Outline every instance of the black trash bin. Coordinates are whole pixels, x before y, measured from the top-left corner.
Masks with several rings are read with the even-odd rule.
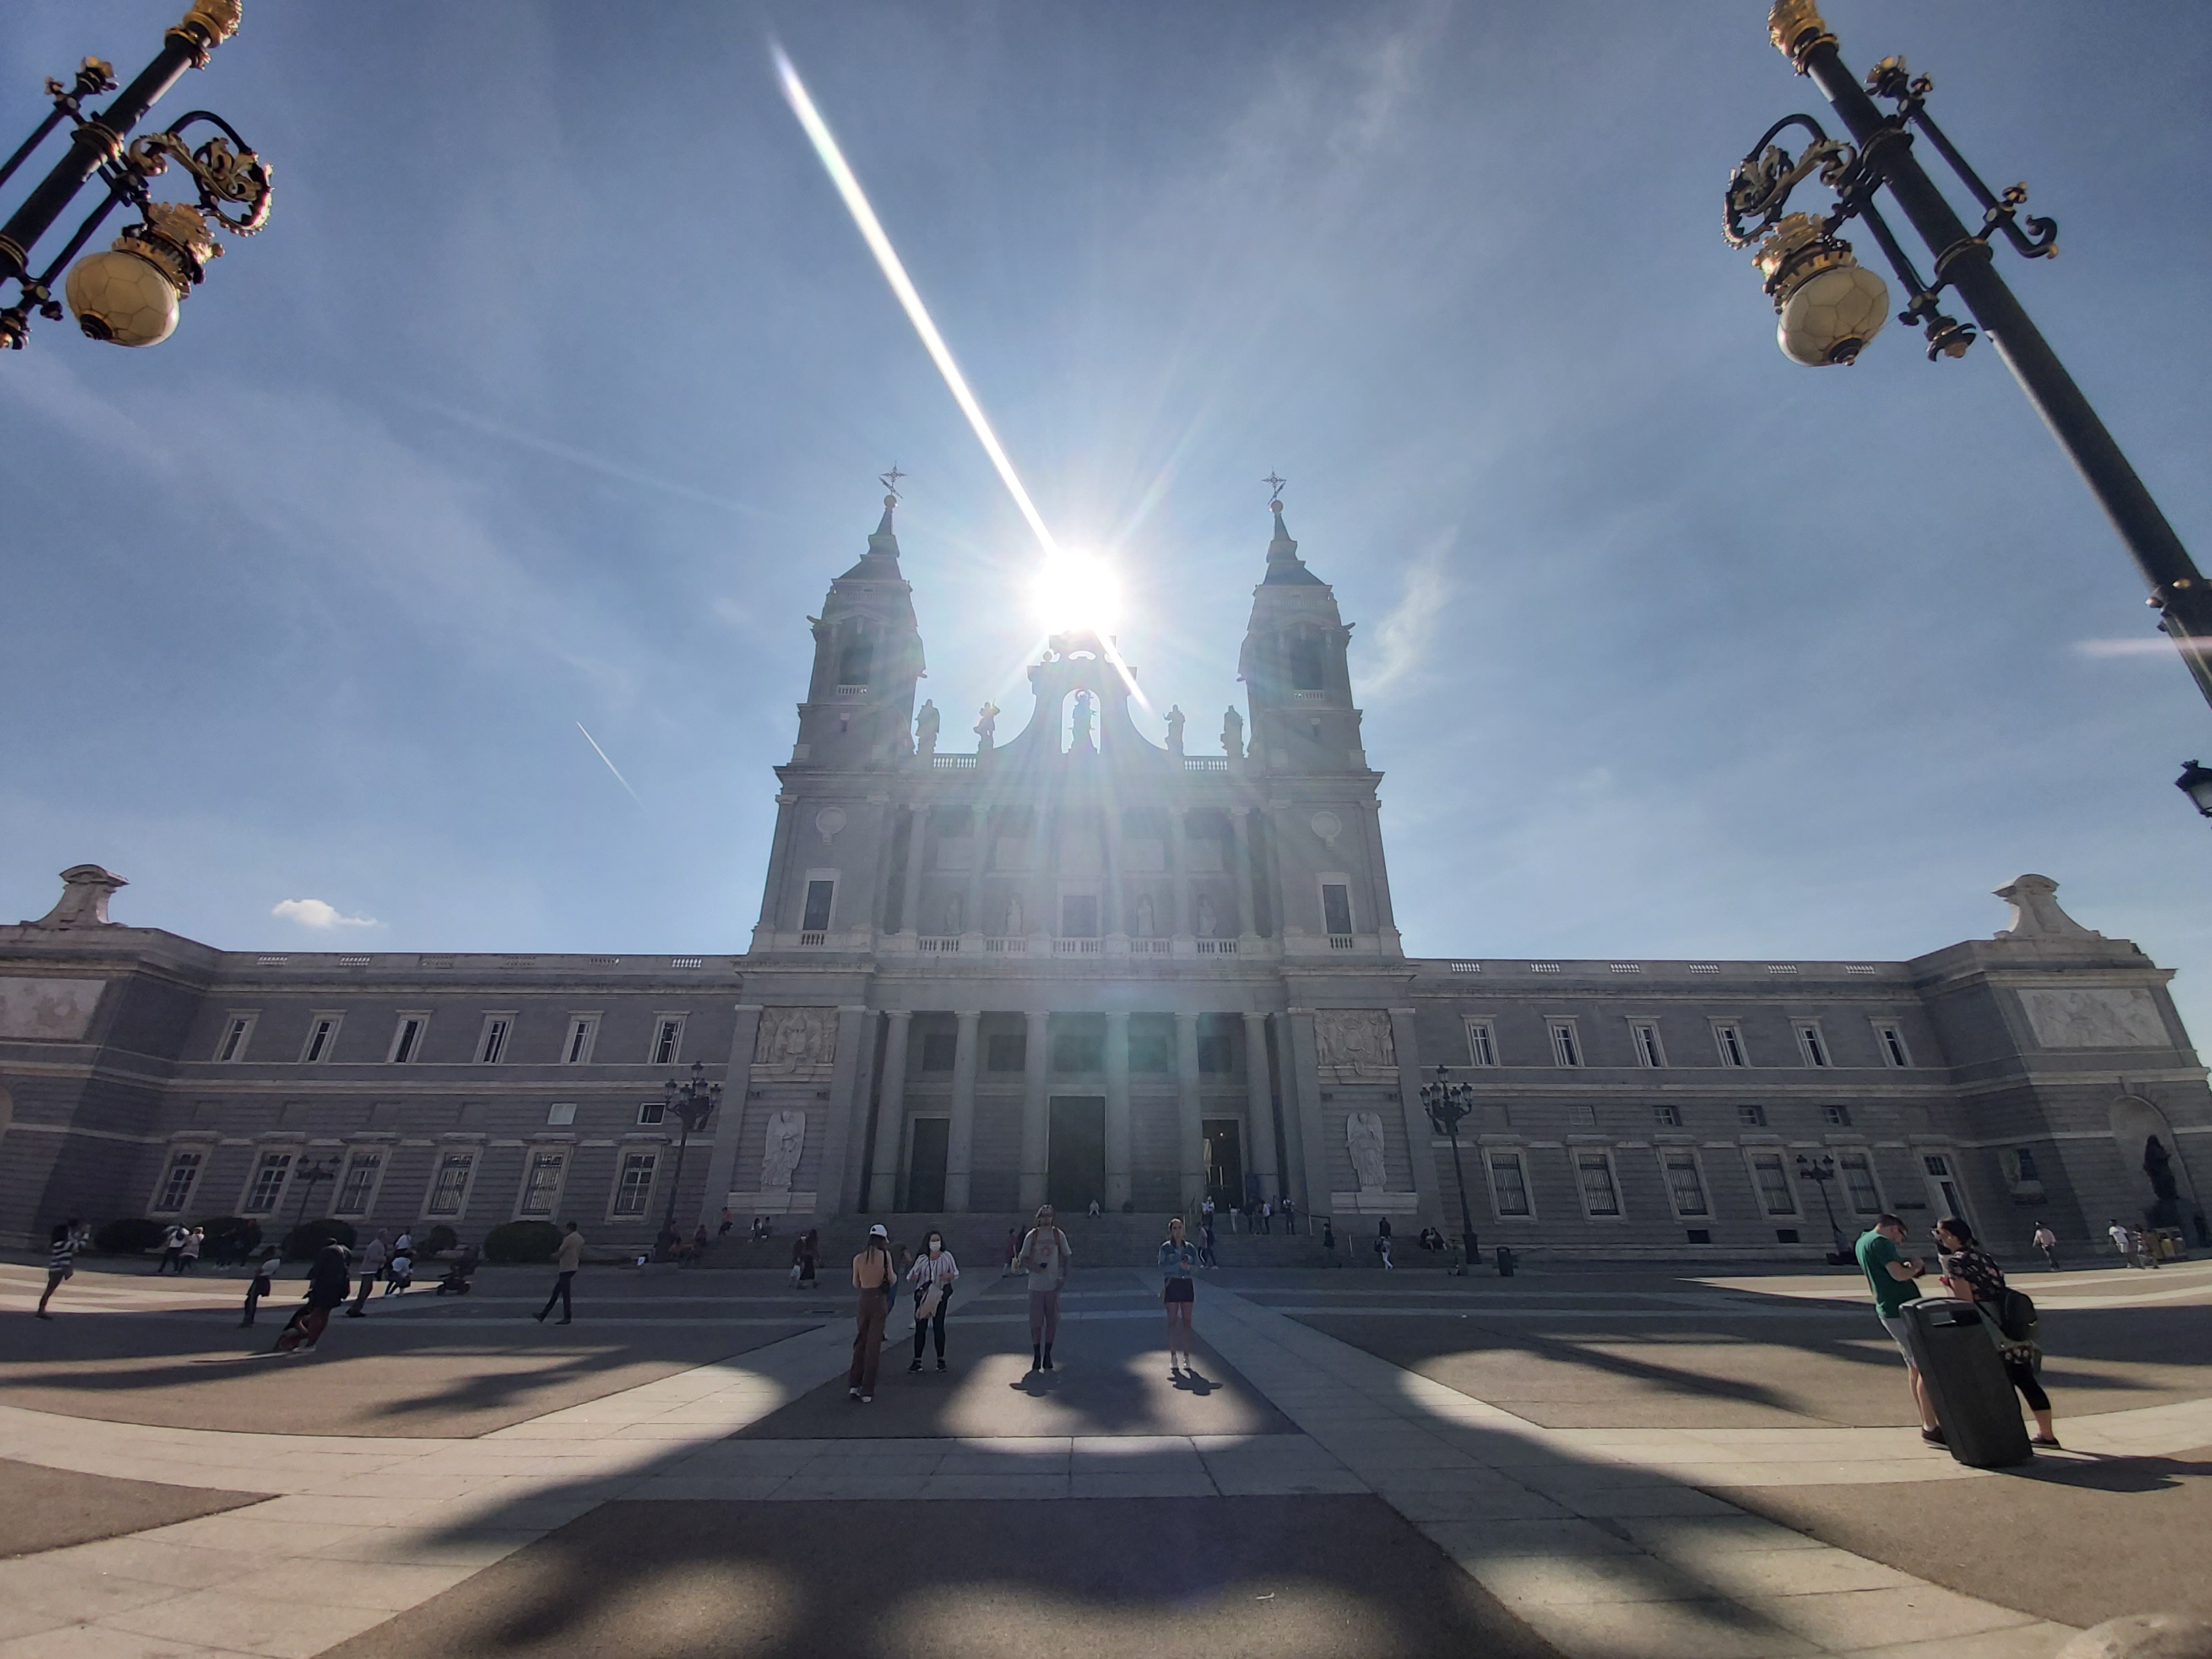
[[[1500,1278],[1514,1276],[1518,1259],[1515,1253],[1508,1248],[1501,1246],[1497,1249],[1495,1255],[1496,1271]]]
[[[1941,1297],[1920,1298],[1903,1304],[1918,1367],[1952,1456],[1961,1464],[1978,1468],[2002,1467],[2028,1461],[2033,1455],[2014,1391],[1984,1322],[1988,1316],[1972,1302]]]

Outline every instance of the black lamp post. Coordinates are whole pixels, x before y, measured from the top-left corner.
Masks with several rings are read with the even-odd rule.
[[[49,78],[45,85],[54,108],[0,167],[3,185],[65,120],[73,125],[67,151],[0,225],[0,284],[16,283],[17,302],[0,313],[0,348],[21,349],[28,336],[32,312],[57,321],[64,314],[52,286],[116,207],[128,203],[142,215],[108,250],[93,254],[69,270],[64,297],[86,335],[132,347],[157,343],[174,330],[179,301],[204,277],[206,263],[221,253],[209,220],[234,235],[252,235],[266,222],[271,202],[270,168],[226,121],[208,111],[191,111],[166,131],[126,143],[129,133],[188,68],[205,68],[213,49],[238,30],[242,0],[194,0],[185,17],[166,32],[161,52],[105,109],[88,117],[84,102],[118,88],[112,64],[88,57],[70,84]],[[105,186],[103,197],[53,259],[34,274],[31,252],[95,174]],[[198,205],[155,202],[146,185],[173,161],[191,175]],[[220,130],[196,145],[183,133],[201,124]]]
[[[1801,1152],[1796,1160],[1799,1179],[1815,1183],[1820,1194],[1831,1232],[1832,1249],[1829,1261],[1831,1265],[1840,1265],[1848,1259],[1830,1199],[1829,1186],[1838,1174],[1832,1156],[1824,1155],[1816,1159]]]
[[[1778,336],[1784,353],[1802,364],[1850,363],[1886,320],[1888,292],[1878,276],[1859,266],[1836,233],[1852,218],[1862,219],[1911,296],[1899,320],[1924,327],[1929,360],[1963,356],[1975,331],[1939,309],[1943,289],[1954,288],[2081,475],[2137,564],[2161,622],[2207,702],[2212,703],[2212,593],[2181,541],[2101,421],[1994,267],[1990,244],[1999,234],[2024,258],[2056,254],[2056,222],[2018,213],[2027,197],[2024,185],[1993,193],[1925,112],[1931,78],[1911,76],[1901,58],[1883,58],[1862,83],[1847,68],[1813,0],[1774,0],[1768,20],[1771,41],[1826,97],[1852,141],[1831,140],[1813,118],[1799,112],[1775,123],[1732,171],[1726,193],[1724,234],[1733,246],[1752,246],[1779,317]],[[1979,227],[1971,233],[1914,155],[1916,130],[1961,180],[1982,211]],[[1924,282],[1874,202],[1884,187],[1925,242],[1934,282]],[[1796,185],[1814,174],[1836,195],[1826,217],[1783,212]],[[1810,138],[1795,159],[1773,140],[1793,125]],[[2207,811],[2188,774],[2180,785]],[[1894,106],[1887,115],[1874,100],[1878,96]]]
[[[690,1133],[703,1127],[719,1103],[724,1085],[705,1083],[703,1063],[694,1061],[690,1079],[680,1085],[672,1077],[665,1085],[665,1115],[674,1114],[681,1126],[678,1163],[671,1184],[659,1244],[663,1261],[670,1258],[676,1236],[674,1219]]]
[[[2176,781],[2176,787],[2184,792],[2203,816],[2212,817],[2212,769],[2204,769],[2197,759],[2185,763],[2183,773]]]
[[[1471,1085],[1449,1081],[1447,1066],[1441,1064],[1437,1066],[1437,1080],[1420,1088],[1421,1101],[1434,1127],[1450,1139],[1462,1222],[1463,1267],[1471,1267],[1478,1252],[1478,1237],[1473,1227],[1456,1133],[1459,1124],[1473,1112]]]

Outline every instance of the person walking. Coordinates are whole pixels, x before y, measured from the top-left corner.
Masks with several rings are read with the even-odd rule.
[[[2058,1241],[2055,1233],[2047,1223],[2039,1223],[2034,1230],[2032,1241],[2035,1249],[2045,1256],[2050,1271],[2057,1271],[2061,1268],[2057,1249]]]
[[[1382,1267],[1386,1270],[1395,1268],[1391,1255],[1393,1245],[1393,1234],[1390,1222],[1387,1216],[1378,1218],[1378,1231],[1374,1247]]]
[[[1297,1212],[1293,1200],[1286,1194],[1280,1201],[1279,1209],[1285,1224],[1286,1234],[1295,1236],[1297,1230]]]
[[[287,1352],[314,1349],[325,1329],[332,1310],[344,1303],[351,1287],[349,1272],[349,1254],[343,1246],[332,1240],[323,1246],[310,1265],[306,1297],[281,1333],[274,1352]]]
[[[51,1321],[47,1305],[56,1290],[74,1273],[74,1257],[88,1243],[88,1235],[80,1218],[72,1218],[53,1227],[51,1232],[46,1285],[36,1307],[36,1317]]]
[[[365,1317],[365,1306],[375,1282],[381,1274],[391,1254],[391,1246],[386,1233],[380,1230],[365,1247],[357,1290],[352,1306],[349,1309],[347,1316],[353,1318]]]
[[[1017,1263],[1027,1275],[1030,1322],[1033,1350],[1032,1370],[1054,1370],[1053,1350],[1059,1324],[1060,1296],[1072,1256],[1065,1233],[1057,1226],[1054,1208],[1048,1203],[1036,1212],[1035,1225],[1023,1239],[1016,1254]]]
[[[879,1367],[881,1346],[888,1313],[898,1281],[887,1230],[881,1223],[872,1225],[864,1249],[853,1259],[852,1282],[856,1292],[856,1329],[852,1362],[848,1372],[848,1398],[872,1404]]]
[[[1216,1253],[1216,1236],[1213,1215],[1210,1212],[1202,1217],[1200,1243],[1200,1258],[1203,1265],[1211,1269],[1218,1269],[1218,1258]]]
[[[2107,1230],[2108,1236],[2121,1255],[2124,1266],[2132,1267],[2141,1265],[2136,1258],[2134,1231],[2115,1218],[2110,1224]]]
[[[275,1267],[278,1252],[273,1245],[255,1264],[253,1275],[247,1290],[242,1309],[241,1329],[255,1326],[258,1304],[263,1298],[273,1292]]]
[[[2006,1291],[2006,1278],[1997,1262],[1978,1248],[1969,1224],[1957,1217],[1945,1217],[1933,1229],[1942,1270],[1942,1282],[1953,1295],[1975,1303],[1995,1340],[2008,1377],[2027,1406],[2037,1427],[2030,1443],[2041,1448],[2057,1449],[2051,1401],[2035,1373],[2039,1353],[2031,1329],[2017,1340],[2004,1332],[2001,1315]]]
[[[1340,1266],[1336,1255],[1336,1238],[1333,1225],[1333,1218],[1325,1216],[1322,1235],[1322,1243],[1326,1255],[1328,1265],[1332,1267]]]
[[[573,1219],[567,1224],[556,1253],[556,1281],[537,1319],[543,1323],[557,1301],[562,1307],[562,1317],[557,1322],[562,1326],[573,1322],[573,1281],[580,1267],[585,1241]]]
[[[173,1224],[164,1235],[162,1255],[156,1267],[156,1277],[170,1269],[178,1267],[184,1245],[189,1237],[189,1231],[180,1224]]]
[[[951,1291],[960,1272],[952,1254],[945,1249],[943,1233],[933,1229],[927,1236],[923,1253],[915,1259],[905,1279],[915,1286],[914,1351],[909,1372],[919,1372],[922,1368],[925,1340],[933,1330],[937,1370],[946,1370],[945,1326]]]
[[[1930,1443],[1943,1444],[1943,1435],[1925,1386],[1911,1340],[1911,1324],[1902,1311],[1905,1304],[1918,1297],[1917,1279],[1924,1270],[1923,1261],[1904,1257],[1899,1248],[1906,1236],[1904,1222],[1892,1212],[1878,1214],[1872,1228],[1857,1240],[1854,1253],[1870,1285],[1879,1321],[1897,1344],[1907,1367],[1909,1388],[1921,1423],[1922,1438]]]
[[[204,1244],[205,1235],[204,1228],[195,1225],[187,1233],[180,1247],[177,1270],[180,1276],[195,1270]]]
[[[1167,1238],[1158,1248],[1158,1262],[1164,1277],[1163,1297],[1166,1318],[1171,1379],[1177,1374],[1179,1352],[1182,1366],[1191,1369],[1192,1317],[1194,1308],[1194,1280],[1192,1271],[1199,1258],[1195,1248],[1186,1242],[1182,1219],[1179,1216],[1170,1218]]]

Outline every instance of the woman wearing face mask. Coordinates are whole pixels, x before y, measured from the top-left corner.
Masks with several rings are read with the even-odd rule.
[[[945,1323],[952,1287],[960,1273],[940,1231],[933,1230],[927,1235],[923,1252],[915,1258],[905,1278],[915,1288],[914,1352],[909,1372],[922,1370],[925,1339],[933,1331],[937,1370],[946,1370]]]

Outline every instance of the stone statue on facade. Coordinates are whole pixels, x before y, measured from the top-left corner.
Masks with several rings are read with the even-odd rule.
[[[1209,895],[1202,893],[1198,896],[1195,904],[1196,933],[1199,938],[1210,939],[1216,937],[1218,920],[1214,906]]]
[[[2142,1167],[2153,1188],[2154,1202],[2145,1214],[2153,1225],[2161,1227],[2179,1227],[2181,1219],[2177,1186],[2172,1169],[2172,1157],[2156,1134],[2151,1134],[2146,1142]]]
[[[1171,706],[1165,717],[1167,733],[1166,745],[1170,752],[1177,755],[1184,754],[1184,731],[1186,717],[1178,706]]]
[[[917,717],[917,751],[921,757],[927,759],[934,755],[939,734],[940,716],[932,700],[925,700]]]
[[[1384,1188],[1386,1173],[1384,1131],[1380,1115],[1370,1109],[1349,1113],[1345,1125],[1347,1150],[1361,1192],[1380,1192]]]
[[[760,1183],[763,1191],[788,1191],[803,1152],[806,1117],[805,1111],[787,1107],[772,1115],[766,1124]]]
[[[1242,760],[1245,755],[1243,733],[1244,725],[1243,717],[1232,705],[1225,713],[1221,740],[1223,750],[1231,761]]]
[[[1087,690],[1078,690],[1074,695],[1072,724],[1073,732],[1072,748],[1073,751],[1089,751],[1094,749],[1093,728],[1095,710],[1094,698]]]
[[[973,729],[979,740],[979,750],[985,751],[991,750],[994,744],[995,721],[1000,711],[994,703],[988,702],[980,708],[978,721]]]
[[[964,896],[956,891],[948,898],[944,915],[943,933],[948,937],[956,936],[963,933],[964,923]]]
[[[1010,898],[1007,907],[1005,925],[1005,935],[1009,938],[1023,936],[1024,930],[1024,915],[1021,899],[1018,894]]]
[[[1322,1010],[1315,1016],[1317,1060],[1322,1067],[1362,1074],[1381,1074],[1394,1070],[1397,1064],[1394,1040],[1387,1015],[1379,1010]]]
[[[773,1007],[764,1011],[757,1035],[754,1063],[766,1074],[792,1076],[827,1070],[834,1062],[836,1036],[836,1009],[825,1006]]]
[[[1152,896],[1148,893],[1140,893],[1135,903],[1135,930],[1137,937],[1149,939],[1154,936],[1155,922],[1155,911]]]

